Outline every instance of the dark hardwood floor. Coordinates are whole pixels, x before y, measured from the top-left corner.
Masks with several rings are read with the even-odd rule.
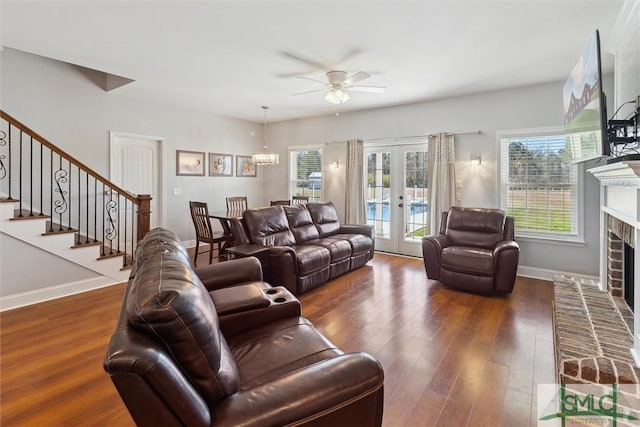
[[[478,296],[449,289],[426,279],[422,260],[379,254],[369,264],[301,297],[303,312],[320,330],[345,351],[367,351],[380,360],[385,370],[385,403],[383,425],[389,426],[536,426],[536,384],[554,382],[551,317],[552,283],[518,277],[514,292],[507,297]],[[134,424],[102,366],[106,344],[113,329],[125,285],[119,285],[2,313],[0,317],[0,426],[125,426]]]

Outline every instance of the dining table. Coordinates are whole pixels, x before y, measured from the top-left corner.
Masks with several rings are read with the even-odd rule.
[[[220,224],[223,231],[224,236],[228,237],[223,244],[221,248],[221,253],[225,252],[227,248],[234,246],[236,240],[233,233],[233,222],[242,220],[242,215],[245,210],[221,210],[219,211],[215,211],[209,212],[209,217],[218,220]]]

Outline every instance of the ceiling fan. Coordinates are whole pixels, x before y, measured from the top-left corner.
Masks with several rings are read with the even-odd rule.
[[[326,82],[303,76],[297,76],[300,78],[310,80],[322,84],[322,88],[295,94],[298,95],[323,91],[326,92],[325,99],[328,102],[334,104],[342,104],[346,102],[350,99],[349,92],[385,93],[386,87],[374,86],[360,86],[355,84],[372,76],[368,73],[360,71],[348,77],[347,71],[332,71],[326,72],[327,80]]]

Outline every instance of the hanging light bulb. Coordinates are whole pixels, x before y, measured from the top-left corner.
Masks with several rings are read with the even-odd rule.
[[[267,110],[270,108],[267,106],[260,107],[264,110],[264,139],[263,152],[253,153],[251,163],[258,165],[274,165],[279,163],[279,155],[275,153],[268,152],[267,137]]]

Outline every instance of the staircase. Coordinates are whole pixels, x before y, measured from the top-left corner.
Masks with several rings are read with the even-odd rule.
[[[136,245],[149,229],[151,196],[147,195],[134,195],[117,186],[5,112],[0,110],[0,235],[7,235],[94,272],[96,277],[90,280],[90,289],[127,281]],[[0,311],[24,305],[24,300],[34,302],[19,295],[3,295],[0,299]],[[55,291],[47,289],[38,290],[46,299],[78,292],[77,286],[71,285]],[[25,260],[24,268],[29,265],[29,260]]]

